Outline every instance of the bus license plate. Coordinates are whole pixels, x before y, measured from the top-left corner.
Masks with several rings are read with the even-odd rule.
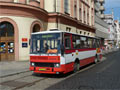
[[[41,71],[45,71],[47,69],[43,68],[38,69]]]

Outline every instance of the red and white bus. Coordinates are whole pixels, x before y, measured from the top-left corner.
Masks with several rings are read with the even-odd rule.
[[[57,31],[48,31],[33,33],[31,36],[31,40],[30,46],[31,44],[30,55],[30,70],[33,71],[35,72],[33,73],[41,73],[52,74],[67,73],[73,71],[75,72],[79,70],[80,67],[84,66],[93,62],[99,62],[102,57],[102,53],[100,47],[100,40],[94,37],[90,37],[77,34],[55,30]]]

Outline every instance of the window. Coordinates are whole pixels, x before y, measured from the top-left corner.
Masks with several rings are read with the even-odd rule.
[[[96,39],[93,39],[93,48],[96,48]]]
[[[41,31],[40,30],[40,25],[39,24],[35,24],[33,28],[33,33]]]
[[[76,48],[76,36],[74,35],[72,35],[72,38],[73,48]]]
[[[75,4],[74,9],[74,17],[77,18],[77,6]]]
[[[60,53],[60,34],[58,33],[54,33],[52,34],[42,34],[32,35],[31,42],[31,54],[47,54],[54,53],[55,54]]]
[[[65,36],[65,49],[71,49],[71,40],[69,35]]]
[[[84,10],[84,23],[86,23],[86,12]]]
[[[6,51],[6,46],[5,42],[0,42],[0,53],[6,53],[7,49]]]
[[[82,36],[76,35],[72,35],[72,39],[73,47],[74,49],[78,49],[91,48],[95,48],[96,47],[96,43],[99,45],[101,45],[97,42],[96,41],[96,39],[89,37]]]
[[[89,26],[89,8],[87,8],[87,22]]]
[[[8,22],[3,22],[1,23],[0,24],[0,35],[1,37],[5,37],[8,36],[9,37],[14,36],[14,28],[12,24]]]
[[[67,27],[66,26],[66,31],[71,32],[71,28]]]
[[[81,37],[81,48],[88,48],[88,41],[87,37]]]
[[[88,46],[89,48],[93,48],[93,39],[92,38],[88,38]]]
[[[73,35],[72,38],[73,48],[76,49],[80,49],[80,36],[76,35]]]
[[[68,8],[69,6],[68,1],[70,0],[64,0],[64,11],[67,15],[69,13]]]
[[[99,48],[100,46],[100,40],[98,39],[96,39],[96,47]]]
[[[87,20],[89,26],[89,14],[87,14]]]
[[[86,35],[86,32],[84,32],[84,35]]]
[[[8,42],[8,53],[14,53],[14,42]]]
[[[81,22],[81,7],[79,10],[79,19]]]
[[[80,34],[82,34],[82,31],[80,31]]]

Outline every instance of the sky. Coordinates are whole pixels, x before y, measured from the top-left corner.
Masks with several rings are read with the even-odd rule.
[[[119,19],[120,22],[120,0],[105,0],[105,14],[111,14],[112,10],[113,7],[114,15],[114,19],[116,19],[114,20]]]

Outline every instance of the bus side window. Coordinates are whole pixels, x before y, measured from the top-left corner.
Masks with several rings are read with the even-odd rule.
[[[72,38],[73,48],[76,49],[76,36],[74,35],[72,35]]]
[[[80,37],[81,41],[81,48],[84,49],[82,48],[87,48],[88,47],[87,44],[87,38],[85,37],[80,36],[82,37]]]
[[[71,49],[71,41],[70,36],[65,36],[65,49]]]
[[[89,48],[93,48],[93,39],[91,38],[88,39]]]
[[[83,49],[84,47],[84,42],[85,41],[81,40],[80,48]]]
[[[96,39],[93,39],[93,48],[96,48]]]
[[[80,36],[76,35],[73,35],[72,38],[73,48],[76,49],[80,49]]]

